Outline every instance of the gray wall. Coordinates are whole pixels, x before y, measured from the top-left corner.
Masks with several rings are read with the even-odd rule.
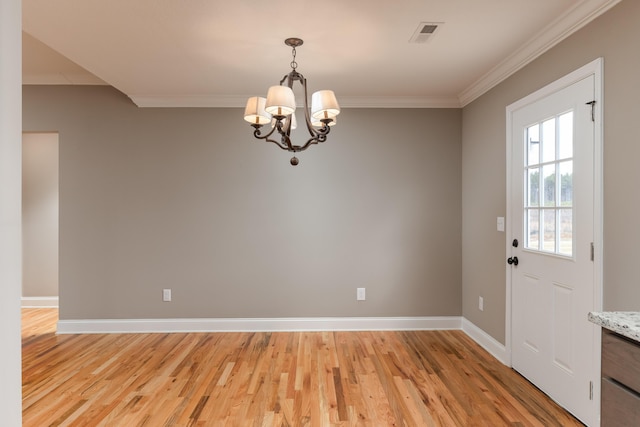
[[[22,226],[23,268],[22,297],[58,297],[58,135],[54,133],[27,133],[23,135],[22,146]]]
[[[463,209],[463,315],[498,340],[505,342],[505,234],[495,231],[496,217],[506,214],[505,108],[513,102],[599,57],[604,57],[604,306],[607,310],[638,310],[640,306],[640,287],[635,262],[640,256],[640,223],[637,218],[640,207],[640,168],[636,165],[640,155],[637,124],[640,113],[640,87],[638,80],[640,65],[640,1],[626,0],[463,109],[462,199]],[[484,298],[484,312],[478,311],[478,298],[481,294]]]
[[[139,109],[112,87],[24,86],[24,131],[59,131],[60,169],[60,319],[345,316],[436,316],[461,314],[461,109],[344,109],[327,142],[299,155],[301,162],[296,168],[289,165],[290,153],[254,139],[240,109]],[[173,288],[173,303],[161,302],[162,288]],[[367,302],[355,302],[356,287],[366,287]]]

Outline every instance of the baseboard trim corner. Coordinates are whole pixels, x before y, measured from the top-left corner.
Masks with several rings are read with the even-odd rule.
[[[462,318],[462,330],[472,339],[502,363],[505,365],[510,366],[508,355],[506,347],[466,318]]]

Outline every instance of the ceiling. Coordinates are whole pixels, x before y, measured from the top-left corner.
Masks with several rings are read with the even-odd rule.
[[[301,37],[305,42],[297,51],[298,70],[307,78],[310,92],[321,89],[333,89],[342,107],[459,107],[467,104],[620,1],[613,0],[327,0],[320,2],[307,0],[259,2],[252,0],[23,0],[23,83],[28,84],[108,84],[123,92],[141,107],[179,106],[190,107],[241,107],[249,96],[265,95],[268,87],[275,84],[290,70],[291,49],[283,43],[287,37]],[[410,43],[411,39],[424,22],[438,24],[437,30],[422,43]]]

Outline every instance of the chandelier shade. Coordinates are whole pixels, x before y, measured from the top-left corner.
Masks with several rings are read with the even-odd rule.
[[[291,87],[279,85],[277,86],[271,86],[268,91],[266,101],[265,110],[270,114],[277,117],[280,116],[286,116],[291,114],[296,110],[295,96]]]
[[[245,107],[244,120],[250,123],[254,130],[253,135],[257,139],[273,143],[281,149],[295,153],[303,151],[313,145],[325,142],[331,126],[335,125],[336,116],[340,113],[340,108],[333,90],[321,90],[313,93],[310,107],[309,103],[306,78],[297,71],[296,48],[302,45],[303,41],[297,38],[290,38],[285,40],[285,44],[291,47],[293,59],[291,63],[291,71],[282,78],[279,85],[271,86],[268,90],[266,98],[257,96],[249,98]],[[299,83],[303,92],[303,100],[304,118],[302,122],[309,132],[310,138],[303,144],[297,145],[292,142],[291,133],[298,126],[295,114],[296,108],[296,96],[293,89],[295,81]],[[263,133],[262,126],[271,122],[271,129]],[[295,166],[300,161],[294,156],[289,163]]]
[[[332,90],[321,90],[312,94],[312,103],[311,112],[312,118],[320,120],[323,119],[333,119],[340,113],[340,109],[334,93]]]
[[[244,119],[251,124],[262,125],[269,123],[272,119],[271,115],[265,111],[266,98],[262,97],[252,97],[248,99],[245,109]]]

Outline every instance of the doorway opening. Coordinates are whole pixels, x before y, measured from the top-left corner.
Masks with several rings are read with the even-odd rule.
[[[59,237],[59,136],[56,132],[38,133],[23,133],[22,180],[22,245],[23,249],[22,284],[22,307],[58,307],[59,263],[58,245]]]

